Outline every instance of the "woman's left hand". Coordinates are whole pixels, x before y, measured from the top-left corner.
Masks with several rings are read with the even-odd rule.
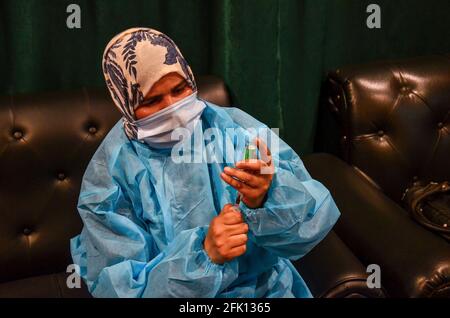
[[[258,208],[262,206],[266,195],[270,187],[273,178],[274,170],[270,149],[267,146],[262,140],[256,138],[256,146],[258,147],[262,160],[253,159],[236,162],[236,168],[226,167],[224,168],[224,172],[221,173],[221,178],[227,183],[237,190],[242,195],[241,200],[250,208]]]

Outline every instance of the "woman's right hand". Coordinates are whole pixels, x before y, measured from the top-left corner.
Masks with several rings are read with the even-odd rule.
[[[217,264],[222,264],[235,258],[245,253],[246,249],[248,226],[244,221],[241,212],[236,207],[231,204],[226,204],[223,208],[220,214],[211,221],[207,235],[204,242],[204,249],[212,261]]]

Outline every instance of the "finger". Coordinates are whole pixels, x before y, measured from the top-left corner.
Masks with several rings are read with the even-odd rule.
[[[241,161],[237,163],[236,162],[236,167],[247,171],[254,171],[254,174],[259,175],[270,175],[274,173],[274,166],[272,162],[270,162],[270,166],[267,165],[264,161],[260,160],[256,161],[258,162],[251,162]]]
[[[251,187],[244,187],[246,188],[242,188],[238,191],[240,191],[241,196],[245,196],[252,195],[254,193],[258,193],[259,189],[258,187],[253,188]]]
[[[261,160],[268,166],[266,167],[262,167],[261,172],[261,174],[273,174],[272,169],[268,169],[267,167],[273,168],[272,154],[269,148],[263,140],[259,138],[256,138],[256,145],[258,148],[260,154]]]
[[[259,172],[262,167],[267,165],[266,164],[264,161],[255,159],[254,160],[248,161],[248,160],[236,162],[236,168],[247,170],[256,171],[254,172]]]
[[[234,211],[230,212],[228,212],[223,214],[222,216],[223,220],[223,223],[227,225],[232,225],[237,224],[245,222],[244,221],[242,214],[242,213]]]
[[[223,180],[228,184],[234,188],[239,191],[246,186],[245,185],[243,182],[241,182],[222,172],[220,175],[222,179]]]
[[[273,164],[271,152],[269,148],[265,142],[261,139],[260,138],[256,138],[256,142],[258,149],[260,153],[261,160],[266,163],[266,166],[263,166],[260,171],[261,176],[262,175],[270,175],[274,174],[274,166]]]
[[[244,244],[245,245],[238,246],[231,249],[229,253],[230,258],[234,258],[243,255],[246,251],[246,245]]]
[[[254,175],[246,172],[242,170],[236,169],[229,167],[225,167],[224,170],[225,174],[236,177],[237,178],[246,184],[250,186],[256,186],[257,184],[257,180]]]
[[[232,204],[230,203],[228,203],[223,206],[222,211],[221,213],[225,213],[235,211],[236,207]]]
[[[255,142],[258,149],[261,154],[266,154],[267,156],[271,156],[271,152],[269,148],[265,142],[261,138],[257,137],[256,139],[255,137]]]
[[[249,228],[247,223],[239,223],[239,224],[229,225],[226,226],[226,230],[227,234],[231,236],[248,233]]]
[[[227,245],[231,248],[237,247],[243,245],[247,243],[248,238],[247,234],[237,234],[239,235],[230,236],[227,241]]]

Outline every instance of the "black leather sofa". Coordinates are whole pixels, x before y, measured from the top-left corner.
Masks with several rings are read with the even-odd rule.
[[[47,93],[0,97],[0,212],[2,220],[0,224],[0,297],[90,297],[84,285],[79,289],[69,289],[66,284],[68,264],[72,263],[69,250],[69,239],[80,232],[82,226],[76,207],[82,176],[91,157],[104,137],[120,117],[106,91],[84,89],[76,91]],[[316,297],[383,297],[383,289],[368,289],[365,268],[335,233],[331,233],[315,250],[295,264]],[[231,104],[229,94],[222,80],[213,76],[200,76],[198,80],[199,93],[202,98],[224,106]]]
[[[303,159],[310,173],[329,188],[343,214],[335,227],[335,232],[365,266],[377,263],[381,269],[381,281],[390,297],[450,297],[450,244],[441,237],[415,222],[402,205],[402,195],[411,184],[420,181],[425,182],[450,180],[450,54],[401,60],[378,62],[362,65],[346,66],[329,73],[322,90],[322,114],[333,113],[339,135],[328,135],[317,143],[323,150],[338,149],[338,157],[328,154],[314,154]],[[318,131],[335,131],[328,128],[334,123],[323,115]]]

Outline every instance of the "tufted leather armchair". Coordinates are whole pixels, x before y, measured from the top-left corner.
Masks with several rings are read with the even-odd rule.
[[[106,91],[84,89],[76,91],[47,93],[0,97],[0,213],[2,221],[0,227],[0,297],[90,297],[85,287],[78,289],[68,289],[66,283],[66,267],[72,262],[69,249],[69,240],[81,231],[82,224],[76,208],[82,176],[89,161],[102,140],[120,116]],[[335,234],[331,233],[312,253],[295,264],[316,296],[331,297],[383,297],[383,292],[368,289],[365,283],[367,275],[363,266]],[[212,76],[199,76],[198,81],[200,97],[220,105],[231,105],[230,98],[222,79]]]
[[[377,264],[381,267],[382,283],[389,295],[399,297],[450,297],[450,245],[441,237],[414,222],[402,206],[402,195],[413,182],[420,181],[428,182],[450,180],[450,55],[442,55],[343,67],[329,73],[323,87],[322,95],[323,105],[334,114],[340,131],[338,143],[340,159],[328,154],[315,154],[305,159],[306,166],[313,176],[329,188],[342,212],[342,216],[335,228],[336,233],[364,265]]]

